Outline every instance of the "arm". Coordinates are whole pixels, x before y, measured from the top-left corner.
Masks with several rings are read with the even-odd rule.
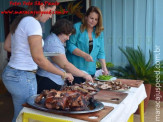
[[[28,39],[31,53],[32,57],[36,64],[38,64],[39,67],[49,72],[59,75],[63,78],[67,78],[69,81],[73,81],[73,79],[72,75],[68,74],[65,77],[65,73],[61,71],[57,68],[49,61],[45,58],[43,54],[42,43],[42,37],[38,35],[32,35],[34,36],[29,36]]]
[[[93,61],[93,58],[88,54],[84,52],[78,48],[76,48],[73,52],[73,54],[84,58],[86,61],[91,62]]]
[[[11,33],[9,33],[6,38],[4,44],[4,50],[9,51],[7,52],[11,52]]]
[[[101,34],[99,38],[101,40],[99,40],[101,43],[100,49],[97,57],[99,60],[101,64],[103,72],[104,75],[108,75],[109,73],[106,66],[105,57],[104,44],[104,36],[102,31]]]
[[[70,38],[66,43],[67,47],[66,45],[68,51],[73,54],[77,56],[83,57],[86,61],[91,61],[89,62],[93,61],[92,57],[88,54],[81,50],[76,46],[77,44],[78,35],[81,33],[80,30],[80,24],[75,24],[74,27],[76,31],[76,33],[70,36]]]
[[[103,73],[104,75],[108,75],[109,73],[107,69],[105,59],[99,59],[100,62],[102,67]]]
[[[75,76],[82,77],[89,81],[93,82],[92,77],[89,75],[83,72],[77,68],[67,60],[66,56],[63,54],[58,55],[60,56],[56,56],[52,57],[53,62],[57,64],[57,65],[63,69],[65,69],[67,72],[71,73]]]

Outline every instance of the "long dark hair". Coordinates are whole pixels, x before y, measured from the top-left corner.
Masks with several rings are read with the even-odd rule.
[[[17,17],[15,19],[11,25],[10,27],[10,31],[12,34],[16,32],[15,31],[19,23],[24,17],[29,16],[37,17],[39,15],[37,14],[22,14],[24,15],[20,15]],[[43,3],[46,1],[50,3],[52,3],[53,1],[53,3],[57,1],[55,0],[31,0],[29,1],[34,4],[31,5],[30,4],[26,10],[27,11],[40,11],[40,5],[35,5],[35,2],[37,1]],[[55,5],[51,5],[47,4],[46,3],[45,8],[54,6]]]

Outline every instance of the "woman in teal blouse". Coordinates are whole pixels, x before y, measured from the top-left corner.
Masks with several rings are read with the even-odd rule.
[[[93,6],[91,6],[87,11],[81,22],[75,24],[74,27],[76,30],[76,34],[72,35],[71,34],[70,40],[67,41],[67,51],[66,55],[69,61],[73,64],[78,68],[85,71],[91,75],[94,76],[96,69],[96,61],[99,60],[102,66],[103,74],[106,75],[108,74],[108,71],[106,67],[105,57],[104,46],[104,41],[103,30],[104,30],[102,22],[102,16],[101,12],[97,7]]]

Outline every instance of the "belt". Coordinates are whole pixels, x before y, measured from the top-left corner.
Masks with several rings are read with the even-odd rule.
[[[37,71],[38,70],[34,70],[30,71],[26,71],[29,72],[36,73]]]
[[[24,71],[35,73],[38,71],[36,70],[31,70],[33,71],[25,70]],[[15,69],[15,68],[9,66],[10,68]]]

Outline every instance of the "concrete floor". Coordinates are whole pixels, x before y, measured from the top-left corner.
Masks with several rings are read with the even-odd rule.
[[[147,110],[146,111],[144,115],[145,115],[145,122],[156,122],[156,102],[154,100],[150,100],[148,104]],[[163,122],[163,101],[161,102],[160,103],[160,120],[159,118],[160,121],[158,122]],[[134,122],[140,122],[140,115],[136,114],[134,114]]]
[[[13,106],[11,97],[9,93],[4,93],[6,94],[0,95],[0,122],[11,122],[13,117],[13,112],[14,114],[13,110]]]
[[[0,122],[11,122],[13,114],[13,106],[10,94],[8,93],[4,93],[6,94],[0,95]],[[145,122],[156,122],[155,117],[155,110],[156,112],[155,107],[156,109],[155,101],[151,101],[150,99],[146,112],[145,113]],[[136,114],[134,116],[134,122],[140,122],[140,116]],[[160,112],[163,113],[163,102],[161,102],[160,105]],[[162,117],[161,115],[160,122],[163,121],[163,116]]]

